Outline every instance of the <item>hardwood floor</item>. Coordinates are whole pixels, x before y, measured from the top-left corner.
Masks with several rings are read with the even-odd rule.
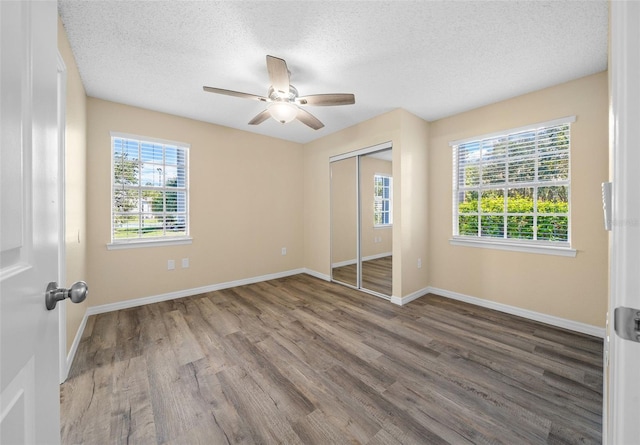
[[[385,295],[392,296],[392,255],[362,262],[362,287],[379,293]],[[353,264],[344,266],[333,268],[333,279],[345,283],[356,285],[356,264]]]
[[[405,444],[515,444],[600,443],[602,412],[602,340],[432,295],[425,296],[402,307],[369,295],[305,275],[301,275],[89,317],[68,381],[61,386],[62,443],[67,444],[157,444]]]

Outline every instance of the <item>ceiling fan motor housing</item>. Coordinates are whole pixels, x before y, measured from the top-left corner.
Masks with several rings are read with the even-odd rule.
[[[298,91],[293,85],[289,85],[289,90],[288,94],[282,94],[282,92],[275,90],[272,85],[269,89],[267,95],[272,101],[276,102],[280,101],[281,102],[295,102],[295,100],[298,96]]]

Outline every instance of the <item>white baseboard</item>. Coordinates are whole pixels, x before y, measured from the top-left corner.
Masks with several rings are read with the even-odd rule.
[[[601,338],[605,338],[605,329],[595,326],[541,313],[487,300],[458,293],[430,286],[426,288],[427,292],[483,307],[518,316],[569,330],[586,334]]]
[[[368,261],[376,259],[383,258],[388,256],[392,256],[392,252],[384,252],[382,253],[376,254],[363,257],[362,260],[364,261]]]
[[[128,300],[120,302],[89,307],[87,310],[87,315],[92,315],[141,306],[149,304],[191,296],[214,291],[266,281],[304,273],[305,269],[301,268],[292,270],[243,279],[183,290],[152,296]]]
[[[331,281],[331,277],[330,276],[310,269],[304,268],[303,273],[307,274],[325,281]]]
[[[63,379],[64,382],[68,377],[70,369],[76,354],[83,334],[85,329],[88,317],[88,309],[84,315],[82,319],[81,323],[77,330],[75,335],[74,340],[68,353],[66,358],[65,369]]]
[[[395,304],[401,306],[407,304],[412,301],[428,293],[430,289],[427,287],[414,292],[406,296],[402,297],[392,296],[390,301]]]
[[[361,261],[368,261],[386,257],[388,256],[392,256],[392,252],[382,252],[384,253],[380,253],[363,257]],[[356,264],[356,259],[351,259],[343,261],[340,262],[332,263],[332,268],[342,267],[345,266],[349,265]]]
[[[355,264],[357,263],[356,259],[351,259],[347,260],[334,263],[332,263],[331,267],[333,268],[337,268],[346,266],[350,265]]]

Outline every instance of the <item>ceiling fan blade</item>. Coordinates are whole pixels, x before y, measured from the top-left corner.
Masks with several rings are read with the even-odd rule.
[[[257,125],[263,122],[269,118],[271,117],[271,115],[268,109],[266,109],[260,113],[253,118],[248,124],[251,125]]]
[[[296,118],[298,120],[304,124],[315,130],[317,130],[323,127],[325,125],[314,116],[305,110],[299,108]]]
[[[347,105],[355,103],[355,98],[354,94],[319,94],[313,95],[298,97],[295,101],[301,105],[324,106]]]
[[[252,94],[239,92],[231,90],[217,88],[205,86],[203,86],[203,91],[219,94],[236,97],[251,99],[266,102],[269,100],[266,97],[254,95]]]
[[[286,64],[285,60],[268,55],[267,54],[266,59],[268,72],[271,83],[274,90],[281,92],[287,96],[289,93],[290,79],[290,74]]]

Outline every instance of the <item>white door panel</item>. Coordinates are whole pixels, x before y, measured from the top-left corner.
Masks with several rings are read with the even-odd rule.
[[[35,443],[35,411],[34,407],[35,403],[35,377],[34,360],[32,356],[26,365],[7,387],[2,391],[2,405],[0,409],[3,426],[0,436],[0,443],[5,444],[24,444]]]
[[[3,41],[0,62],[2,98],[1,104],[2,130],[1,139],[2,147],[18,147],[22,138],[21,115],[12,111],[22,109],[24,89],[14,87],[20,84],[26,68],[26,47],[25,36],[20,32],[21,22],[21,8],[19,4],[8,4],[3,6],[0,17]],[[16,185],[12,187],[2,187],[0,198],[2,203],[2,221],[0,243],[3,254],[2,260],[8,263],[2,265],[2,270],[17,263],[20,257],[20,252],[15,250],[22,247],[22,187],[21,168],[15,168],[21,164],[21,150],[3,150],[2,164],[0,164],[0,173],[3,180]],[[5,44],[4,34],[16,35],[11,45]]]
[[[59,207],[57,190],[58,170],[57,124],[57,15],[56,2],[0,1],[0,126],[0,179],[1,183],[0,224],[0,443],[59,443],[58,313],[45,309],[44,294],[48,283],[58,278],[58,233]]]
[[[613,332],[615,307],[640,308],[640,182],[640,91],[640,3],[614,1],[610,3],[611,13],[611,63],[610,67],[611,89],[611,114],[610,129],[612,144],[612,168],[613,196],[611,246],[611,284],[608,320],[608,364],[605,360],[605,416],[604,443],[618,445],[639,444],[640,438],[640,343],[623,339]]]

